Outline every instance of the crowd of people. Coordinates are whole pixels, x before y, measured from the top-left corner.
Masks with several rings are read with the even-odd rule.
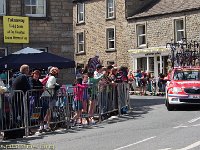
[[[76,73],[76,77],[73,86],[73,91],[74,95],[73,100],[73,108],[75,112],[70,121],[74,124],[78,123],[85,124],[95,124],[94,115],[95,110],[97,105],[98,90],[99,86],[102,91],[107,85],[111,85],[115,89],[116,83],[120,83],[124,82],[128,83],[128,67],[117,67],[113,65],[109,65],[105,67],[100,64],[96,64],[95,69],[87,67],[83,69],[81,67],[77,67]],[[43,103],[39,105],[43,106],[41,113],[42,118],[40,118],[40,126],[39,130],[50,130],[51,112],[52,108],[54,107],[56,102],[54,98],[56,91],[61,87],[56,81],[60,70],[56,67],[49,66],[47,75],[41,80],[41,72],[38,70],[33,70],[31,73],[28,65],[25,64],[20,67],[19,72],[15,72],[9,81],[10,87],[8,90],[5,85],[1,85],[2,88],[1,93],[8,91],[6,90],[13,91],[19,90],[25,92],[32,90],[41,90],[40,95],[35,97],[35,101],[40,101],[41,97],[43,99],[50,97],[53,99],[48,102],[42,99]],[[13,117],[16,123],[18,118],[23,118],[24,108],[20,108],[23,106],[23,97],[19,98],[18,96],[19,101],[13,105],[17,106],[15,113]],[[84,114],[88,114],[88,119],[87,120],[81,117]]]
[[[94,112],[97,104],[97,86],[102,92],[104,91],[106,86],[110,85],[113,89],[114,88],[116,87],[116,83],[120,83],[124,82],[128,83],[128,68],[126,67],[117,67],[114,65],[109,65],[105,67],[100,64],[95,65],[95,69],[86,67],[85,68],[77,67],[76,72],[76,80],[74,84],[74,86],[79,87],[74,89],[76,95],[74,100],[76,105],[75,104],[75,108],[76,110],[75,115],[72,119],[72,122],[79,123],[87,124],[88,122],[83,118],[81,118],[82,113],[86,113],[89,115],[89,123],[93,123],[95,122],[93,116],[94,116]],[[86,106],[87,108],[86,102],[87,104],[89,100],[89,105],[88,112]],[[85,90],[83,89],[87,89],[87,91]],[[88,87],[91,86],[92,88]]]
[[[105,92],[108,86],[115,90],[118,95],[116,88],[118,83],[129,83],[130,87],[129,89],[132,91],[139,89],[142,95],[146,94],[146,90],[151,91],[154,84],[159,87],[159,91],[164,92],[165,85],[164,74],[159,74],[158,84],[157,85],[156,80],[150,73],[146,73],[138,69],[137,72],[129,71],[128,67],[123,67],[125,66],[118,67],[115,65],[109,65],[105,67],[98,62],[96,65],[91,68],[88,65],[84,68],[77,66],[76,71],[76,76],[75,80],[73,84],[73,106],[74,114],[69,121],[74,125],[78,123],[79,124],[95,124],[94,114],[96,110],[98,103],[98,91]],[[57,78],[59,73],[59,69],[52,66],[48,67],[47,74],[44,78],[41,79],[41,72],[38,70],[33,70],[30,74],[30,69],[28,65],[25,64],[20,67],[19,72],[14,73],[9,83],[11,86],[11,90],[19,90],[25,93],[30,90],[41,90],[39,96],[35,98],[35,102],[36,100],[38,104],[42,97],[42,104],[40,104],[42,107],[41,116],[39,119],[40,123],[39,131],[46,130],[46,131],[50,130],[51,111],[56,104],[56,99],[54,98],[56,95],[56,91],[61,87],[57,82]],[[21,109],[19,110],[16,111],[16,116],[13,116],[15,119],[19,117],[19,113],[17,111],[20,111],[22,114],[21,118],[23,118],[23,114],[24,108],[19,107],[24,105],[21,97],[21,101],[18,101],[16,105]],[[8,90],[1,80],[0,85],[0,94]],[[85,114],[89,115],[87,119],[81,116]],[[51,96],[51,100],[47,102],[45,99],[49,99],[47,98]],[[117,97],[115,103],[117,109],[118,105]],[[17,107],[13,109],[18,109]]]
[[[165,92],[166,79],[165,81],[164,79],[165,75],[162,73],[160,73],[158,77],[153,76],[151,73],[145,72],[139,69],[135,72],[131,71],[129,71],[128,78],[130,86],[130,90],[133,91],[139,90],[137,91],[139,91],[141,95],[146,95],[146,92],[149,91],[151,93]]]
[[[19,72],[15,72],[12,77],[11,77],[9,82],[10,88],[8,89],[2,81],[1,84],[1,94],[9,90],[9,92],[16,91],[22,91],[25,93],[30,90],[40,90],[40,94],[41,95],[38,95],[39,92],[35,93],[35,97],[37,95],[39,97],[35,98],[35,103],[38,102],[41,97],[45,98],[50,96],[53,97],[55,93],[57,85],[59,88],[59,85],[56,80],[57,76],[58,76],[59,70],[57,67],[52,67],[51,65],[48,69],[48,73],[46,76],[47,81],[46,79],[45,86],[41,78],[41,73],[39,70],[35,70],[30,73],[30,69],[28,65],[25,64],[20,67]],[[16,127],[17,122],[23,119],[24,115],[23,100],[23,96],[16,92],[13,96],[13,99],[18,99],[14,102],[10,102],[14,106],[11,106],[13,111],[13,115],[14,123],[13,127]],[[44,113],[43,117],[40,118],[41,121],[40,130],[44,130],[43,129],[47,130],[49,129],[50,117],[51,119],[50,110],[51,106],[53,106],[55,102],[53,101],[48,102],[50,103],[45,103],[41,104],[43,108],[42,114],[43,113]]]

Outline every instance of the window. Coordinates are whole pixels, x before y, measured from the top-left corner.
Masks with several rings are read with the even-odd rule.
[[[0,16],[7,14],[6,13],[6,0],[0,0]]]
[[[3,56],[7,56],[7,49],[5,48],[0,48],[0,58],[5,57]]]
[[[185,33],[184,26],[184,20],[182,19],[176,19],[178,20],[174,20],[174,23],[175,27],[174,25],[175,29],[175,42],[179,42],[183,39],[181,38],[184,38]]]
[[[146,29],[144,24],[140,24],[136,26],[137,38],[137,43],[138,47],[146,46]]]
[[[114,65],[116,63],[113,61],[107,61],[107,65]]]
[[[192,81],[196,80],[200,80],[200,70],[176,70],[174,74],[174,80],[194,80]]]
[[[84,14],[85,16],[84,11],[84,3],[78,3],[77,6],[77,22],[80,23],[84,22]]]
[[[110,18],[114,18],[115,16],[115,4],[114,0],[107,0],[107,16],[105,17]]]
[[[25,0],[25,8],[24,12],[26,16],[37,17],[46,17],[46,0]]]
[[[108,50],[112,50],[115,49],[115,29],[113,28],[108,28],[107,31],[107,48]]]
[[[84,32],[79,32],[81,33],[77,33],[77,53],[81,53],[84,52]]]

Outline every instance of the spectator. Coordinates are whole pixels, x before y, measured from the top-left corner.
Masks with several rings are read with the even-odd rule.
[[[137,88],[138,86],[141,93],[141,82],[142,74],[140,69],[138,69],[135,75],[136,84]]]
[[[83,112],[82,110],[83,114],[83,115],[87,113],[87,106],[89,98],[88,88],[85,88],[83,92]],[[88,74],[86,73],[84,74],[83,75],[82,85],[88,86]],[[88,124],[87,120],[84,118],[82,120],[83,125],[84,124]]]
[[[7,88],[6,88],[4,83],[0,77],[0,94],[1,94],[7,91]],[[1,98],[1,97],[0,96],[0,98]]]
[[[146,94],[146,90],[147,86],[146,88],[147,82],[147,74],[144,72],[142,72],[142,76],[140,80],[141,82],[141,95],[145,95]]]
[[[23,94],[21,94],[21,92],[16,91],[18,92],[14,92],[14,94],[11,103],[12,109],[14,110],[13,113],[13,128],[18,127],[22,126],[22,125],[24,121],[24,104],[23,100],[24,100]],[[29,66],[25,64],[20,67],[20,71],[13,75],[12,80],[12,90],[20,90],[24,92],[24,94],[27,93],[25,92],[31,89],[31,88],[28,77],[29,73]],[[19,135],[22,136],[24,135]]]
[[[94,73],[94,78],[97,79],[101,78],[103,74],[102,73],[102,68],[105,67],[100,64],[97,64],[96,67],[96,71]]]
[[[134,76],[131,70],[128,75],[129,86],[129,90],[132,91],[134,91],[133,85],[135,80]]]
[[[42,89],[43,88],[43,84],[39,81],[40,75],[40,71],[38,70],[34,70],[36,71],[33,71],[30,78],[29,79],[31,87],[31,89]]]
[[[81,66],[77,66],[76,71],[76,79],[81,78],[82,78],[82,73],[83,71]]]
[[[95,78],[94,77],[94,73],[91,69],[88,73],[89,81],[89,85],[91,85],[89,90],[90,94],[90,101],[88,113],[89,115],[89,122],[90,124],[94,124],[95,122],[93,117],[94,115],[95,107],[97,103],[97,96],[98,84],[101,79],[103,76],[103,74]]]
[[[20,67],[20,72],[15,74],[12,81],[12,89],[15,90],[21,90],[25,93],[26,91],[31,89],[31,88],[28,77],[29,73],[29,66],[25,64]]]
[[[50,125],[51,115],[51,110],[53,109],[53,105],[54,107],[56,103],[56,92],[60,87],[60,86],[56,81],[56,77],[57,77],[59,73],[59,69],[56,67],[52,67],[50,70],[49,74],[49,78],[48,79],[45,88],[46,86],[46,90],[43,92],[42,97],[43,98],[42,115],[40,116],[44,116],[45,114],[44,121],[44,127],[41,123],[39,131],[42,131],[43,129],[47,131],[50,130],[50,126],[48,125]],[[45,100],[50,100],[48,101]]]
[[[29,95],[29,102],[30,100],[29,109],[29,117],[32,117],[32,115],[36,107],[37,107],[37,108],[42,106],[42,104],[40,100],[41,94],[42,96],[43,89],[43,85],[39,80],[40,75],[40,71],[38,70],[34,70],[36,71],[33,71],[30,78],[29,77],[30,86],[31,84],[31,89],[33,89]],[[35,122],[32,122],[34,121],[30,122],[31,124]]]
[[[161,73],[160,72],[158,82],[159,92],[165,92],[165,85],[166,81],[164,79],[164,75],[165,74]]]
[[[82,78],[77,78],[74,84],[74,86],[75,86],[73,90],[74,90],[74,96],[75,94],[74,100],[74,104],[75,114],[72,119],[71,121],[75,124],[78,123],[82,123],[81,114],[82,114],[83,104],[83,97],[84,89],[88,87],[86,85],[82,85],[82,80],[83,82]]]

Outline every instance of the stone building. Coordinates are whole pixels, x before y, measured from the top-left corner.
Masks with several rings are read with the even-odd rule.
[[[74,59],[73,36],[73,16],[72,1],[68,0],[28,0],[30,1],[24,0],[0,0],[0,51],[1,57],[5,55],[10,54],[16,51],[26,47],[30,47],[45,51],[72,59]],[[3,16],[29,16],[29,43],[20,44],[14,43],[4,43],[3,25]],[[72,76],[75,70],[68,69],[70,70],[61,71],[61,76],[62,82],[67,82]]]
[[[74,0],[73,11],[74,44],[76,61],[81,64],[86,64],[88,59],[94,55],[98,55],[105,66],[109,62],[113,62],[119,65],[127,65],[134,70],[140,69],[145,71],[152,72],[156,77],[160,73],[167,73],[168,65],[168,55],[170,51],[169,48],[166,48],[166,43],[173,41],[174,42],[180,42],[182,38],[186,38],[189,40],[195,40],[199,41],[200,35],[200,29],[199,27],[200,21],[199,17],[200,1],[192,0],[182,1],[184,0],[108,0]]]
[[[134,12],[128,12],[127,16],[128,26],[127,35],[129,40],[128,45],[130,57],[132,67],[134,70],[138,69],[147,70],[148,72],[152,72],[156,77],[160,73],[167,73],[168,68],[170,67],[168,63],[168,57],[170,50],[169,48],[166,48],[166,43],[170,43],[171,41],[176,43],[181,42],[182,38],[187,38],[190,42],[191,40],[200,41],[200,30],[199,26],[200,22],[200,12],[199,14],[200,6],[200,1],[190,0],[186,1],[178,0],[150,0],[146,1],[140,0],[136,0],[133,2],[128,3],[128,7],[134,9],[136,6],[138,10]]]
[[[128,65],[127,60],[128,58],[126,44],[127,37],[124,31],[127,26],[127,21],[125,17],[125,4],[123,0],[74,0],[73,11],[74,36],[75,50],[76,62],[83,65],[87,64],[88,59],[97,55],[99,56],[102,63],[106,65],[110,63],[114,63],[120,65]]]

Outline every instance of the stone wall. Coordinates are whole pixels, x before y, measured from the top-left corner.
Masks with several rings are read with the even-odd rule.
[[[30,43],[28,44],[9,44],[3,43],[3,22],[2,24],[3,17],[0,16],[0,47],[4,47],[8,48],[8,54],[21,49],[25,47],[40,48],[48,48],[48,52],[69,58],[73,60],[74,59],[73,36],[73,12],[72,1],[60,0],[47,0],[47,17],[43,18],[36,18],[30,17]],[[22,0],[10,0],[8,6],[8,14],[6,15],[13,16],[23,16],[22,12],[23,12],[21,1]],[[61,78],[62,76],[61,82],[72,82],[70,78],[74,78],[74,74],[62,75],[67,73],[61,71]],[[66,72],[70,72],[72,71],[68,71]]]
[[[128,22],[127,35],[129,40],[128,45],[129,49],[132,49],[137,48],[136,30],[135,32],[137,22],[138,23],[146,23],[147,32],[146,34],[148,47],[153,47],[166,46],[167,41],[168,42],[172,42],[169,40],[174,39],[174,19],[183,18],[185,19],[185,30],[186,36],[188,40],[200,40],[199,38],[200,34],[200,30],[198,27],[200,23],[200,19],[198,19],[200,16],[200,12],[199,14],[197,10],[192,12],[185,13],[181,13],[166,15],[156,17],[152,17],[134,20],[135,19],[128,20]]]
[[[200,22],[200,15],[199,11],[192,11],[190,12],[180,13],[164,15],[155,17],[151,17],[134,20],[135,19],[128,20],[128,26],[126,31],[127,33],[127,39],[129,39],[127,43],[128,50],[129,49],[137,49],[137,42],[136,31],[135,31],[137,22],[138,23],[146,23],[146,31],[147,31],[146,35],[147,39],[147,46],[148,48],[155,47],[159,47],[163,46],[165,47],[167,43],[171,42],[171,39],[174,39],[174,19],[183,18],[185,19],[185,31],[187,40],[195,40],[199,42],[200,40],[200,30],[199,26]],[[133,60],[129,60],[130,67],[132,63],[133,66],[134,65],[132,61]]]
[[[93,0],[89,1],[85,1],[85,23],[83,24],[77,24],[77,6],[75,2],[73,6],[73,10],[74,18],[73,16],[74,30],[74,39],[75,43],[74,47],[76,52],[76,34],[79,32],[83,32],[84,30],[85,36],[85,50],[86,54],[78,55],[76,55],[76,61],[79,63],[84,63],[86,64],[89,58],[94,57],[97,53],[100,57],[100,58],[104,65],[107,65],[107,61],[113,61],[119,65],[128,65],[127,58],[128,60],[126,41],[126,37],[127,37],[124,31],[127,27],[127,21],[125,18],[125,5],[124,1],[120,0],[116,0],[116,17],[115,19],[107,20],[106,17],[106,1],[104,0]],[[108,27],[115,27],[116,35],[116,51],[114,52],[106,52],[106,28],[110,28]]]
[[[159,15],[152,17],[146,17],[134,19],[126,20],[127,14],[129,18],[130,17],[137,12],[138,8],[144,8],[147,4],[156,2],[158,0],[151,0],[147,1],[139,0],[135,1],[129,0],[124,1],[116,0],[116,18],[111,20],[106,20],[106,0],[92,0],[90,1],[85,1],[85,23],[81,24],[77,24],[77,8],[75,2],[73,6],[73,11],[74,15],[73,17],[74,39],[74,47],[76,52],[76,34],[84,31],[85,35],[85,54],[79,55],[75,55],[76,60],[78,63],[82,63],[86,64],[89,58],[94,56],[95,54],[99,54],[100,58],[103,62],[104,65],[106,65],[108,61],[113,60],[119,65],[127,65],[132,68],[134,64],[130,57],[129,58],[130,54],[126,51],[128,50],[137,48],[136,24],[139,23],[146,23],[146,28],[147,48],[154,47],[166,46],[166,43],[171,42],[171,39],[174,39],[174,19],[181,18],[185,18],[185,26],[186,36],[188,40],[200,40],[200,28],[198,27],[200,23],[200,14],[198,10],[164,15]],[[116,32],[116,52],[106,52],[106,28],[115,26]]]

